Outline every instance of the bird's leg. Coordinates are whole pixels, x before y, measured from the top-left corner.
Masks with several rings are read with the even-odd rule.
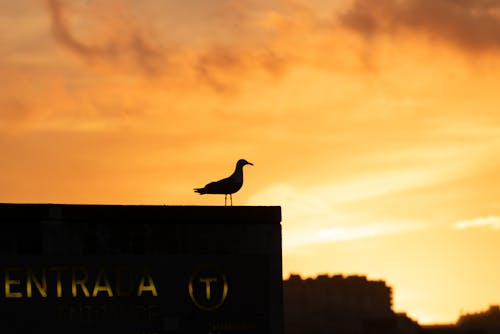
[[[225,206],[227,206],[227,194],[225,194]]]
[[[228,195],[230,196],[230,200],[231,206],[233,205],[232,200],[232,194]]]

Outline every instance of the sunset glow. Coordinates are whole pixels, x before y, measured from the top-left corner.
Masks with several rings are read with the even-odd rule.
[[[394,307],[423,323],[454,322],[461,313],[486,309],[491,304],[500,304],[498,256],[500,249],[500,106],[498,80],[500,73],[500,1],[398,0],[365,1],[361,0],[314,1],[292,0],[135,1],[129,0],[0,0],[0,73],[2,80],[0,95],[0,202],[198,205],[222,205],[225,197],[196,195],[192,189],[229,175],[238,159],[244,158],[256,164],[245,169],[245,186],[232,197],[235,205],[281,205],[283,214],[283,274],[299,273],[304,277],[325,273],[362,274],[387,281],[394,289]]]

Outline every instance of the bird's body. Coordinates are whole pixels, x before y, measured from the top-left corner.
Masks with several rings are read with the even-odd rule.
[[[236,167],[234,171],[231,176],[214,182],[209,183],[202,188],[196,188],[193,190],[201,195],[206,194],[225,194],[225,205],[226,203],[228,194],[230,196],[231,204],[232,206],[232,194],[240,190],[243,184],[243,166],[247,165],[253,165],[253,164],[243,159],[241,159],[236,163]]]

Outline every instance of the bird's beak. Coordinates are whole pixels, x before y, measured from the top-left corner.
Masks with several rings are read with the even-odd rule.
[[[253,166],[255,164],[248,162],[246,163]]]

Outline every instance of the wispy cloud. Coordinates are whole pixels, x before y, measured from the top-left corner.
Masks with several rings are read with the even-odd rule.
[[[417,230],[422,228],[422,224],[415,222],[392,222],[390,223],[378,223],[366,225],[350,227],[335,227],[319,231],[319,241],[322,242],[334,241],[336,242],[354,240],[380,236],[385,235],[389,235],[407,232]]]
[[[408,0],[404,1],[390,0],[372,1],[356,0],[340,17],[340,22],[345,26],[370,38],[385,35],[395,35],[422,34],[427,36],[433,41],[448,42],[468,51],[498,50],[500,46],[500,2],[487,0],[470,1],[462,0]]]
[[[152,33],[147,31],[144,26],[134,22],[123,7],[115,9],[113,20],[97,20],[98,23],[106,26],[99,33],[94,32],[90,40],[85,40],[72,30],[70,26],[68,17],[69,11],[66,4],[60,0],[47,0],[47,4],[52,25],[53,34],[56,40],[68,49],[89,61],[93,62],[104,59],[115,62],[126,60],[135,64],[148,73],[156,72],[166,64],[166,54],[160,44],[158,39]],[[90,11],[90,16],[97,16],[96,12]],[[111,30],[112,36],[106,36],[109,32]]]
[[[366,216],[361,212],[339,209],[338,205],[341,201],[340,196],[333,196],[332,186],[328,194],[323,187],[302,192],[288,185],[282,184],[270,187],[256,194],[250,198],[248,204],[256,205],[278,201],[277,205],[282,205],[283,209],[284,248],[289,250],[302,245],[335,242],[342,242],[408,232],[421,229],[426,226],[422,222],[389,218],[385,220]]]
[[[274,46],[272,38],[264,38],[267,28],[260,27],[246,15],[235,17],[235,8],[220,3],[212,5],[217,16],[232,17],[229,21],[219,22],[207,21],[203,30],[199,31],[201,24],[197,22],[191,22],[197,27],[182,41],[175,41],[175,31],[161,30],[159,19],[148,21],[144,18],[148,15],[137,16],[134,12],[134,6],[125,2],[116,1],[109,4],[94,3],[84,10],[76,10],[71,2],[62,0],[46,0],[53,38],[64,48],[81,58],[87,65],[103,64],[116,70],[125,69],[139,69],[149,77],[174,78],[206,84],[219,93],[226,93],[235,89],[242,74],[263,73],[272,77],[281,75],[289,61],[279,53]],[[218,38],[218,34],[209,35],[217,24],[228,25],[227,38]],[[242,3],[236,12],[243,13],[246,6],[251,10],[250,5]],[[173,13],[166,12],[164,20],[172,20]],[[196,33],[208,34],[201,42]],[[185,17],[190,23],[194,18]]]
[[[500,217],[494,216],[490,216],[486,217],[481,217],[455,222],[452,227],[459,230],[463,230],[477,228],[488,228],[496,230],[500,229]]]
[[[223,1],[211,2],[209,11],[197,2],[186,2],[185,7],[192,9],[181,11],[166,4],[157,4],[153,11],[151,3],[140,6],[125,1],[93,2],[83,10],[69,0],[45,0],[52,28],[52,36],[62,47],[81,58],[88,65],[102,64],[110,71],[141,72],[149,77],[159,77],[164,81],[183,81],[207,86],[219,93],[232,93],[238,91],[243,82],[273,78],[282,78],[297,66],[311,66],[337,73],[341,70],[363,70],[368,60],[375,67],[382,51],[373,43],[366,54],[359,55],[359,41],[365,46],[365,36],[400,36],[411,41],[415,35],[429,36],[432,41],[438,40],[441,45],[459,45],[462,52],[500,49],[500,20],[498,13],[500,6],[488,1],[481,2],[416,0],[406,1],[338,1],[344,5],[326,13],[306,1],[273,1],[265,5],[253,1],[229,2]],[[181,23],[190,24],[190,29],[174,28]],[[195,15],[197,11],[212,13],[209,17]],[[165,12],[164,17],[159,17],[157,12]],[[301,47],[297,48],[297,40],[301,40]],[[195,10],[190,7],[202,7]],[[138,14],[138,8],[144,10]]]

